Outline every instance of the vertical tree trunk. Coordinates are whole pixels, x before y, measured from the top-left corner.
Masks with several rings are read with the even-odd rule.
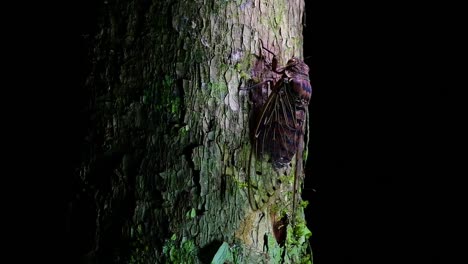
[[[292,187],[292,174],[280,176],[273,171],[270,164],[259,161],[265,169],[261,176],[254,176],[256,197],[259,209],[254,210],[249,206],[248,191],[248,170],[251,145],[249,138],[249,100],[247,92],[241,92],[252,74],[251,70],[259,54],[260,39],[277,54],[282,65],[292,56],[302,57],[302,20],[304,5],[303,0],[213,1],[156,1],[144,0],[134,1],[108,0],[103,6],[103,17],[90,54],[93,66],[86,85],[91,91],[90,109],[93,126],[88,135],[89,148],[79,172],[83,188],[74,204],[86,205],[86,210],[93,213],[89,228],[93,230],[92,244],[86,257],[102,263],[211,263],[264,263],[308,263],[307,240],[310,233],[304,225],[303,208],[299,208],[295,227],[288,225],[288,238],[283,247],[279,246],[274,235],[274,226],[285,213],[291,211]]]

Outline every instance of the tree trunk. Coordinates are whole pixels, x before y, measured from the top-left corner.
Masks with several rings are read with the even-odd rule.
[[[302,20],[305,3],[301,0],[217,1],[154,1],[146,0],[132,1],[110,0],[104,2],[99,30],[93,38],[90,54],[92,69],[86,83],[90,93],[91,126],[87,137],[88,147],[79,170],[80,191],[72,205],[72,225],[84,225],[83,230],[93,231],[77,234],[87,247],[81,249],[85,262],[110,263],[252,263],[307,263],[312,259],[307,250],[307,238],[311,235],[304,223],[303,206],[292,212],[294,169],[286,175],[278,175],[266,161],[249,161],[251,147],[249,123],[252,108],[246,88],[261,49],[260,40],[278,55],[281,66],[292,56],[302,57]],[[275,239],[275,232],[286,212],[295,219],[295,226],[287,225],[287,238],[283,245]],[[261,175],[248,175],[250,166],[262,167]],[[255,210],[249,204],[249,187],[255,198]]]

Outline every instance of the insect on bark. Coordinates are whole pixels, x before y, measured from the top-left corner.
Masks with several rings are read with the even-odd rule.
[[[250,174],[253,152],[255,152],[255,156],[260,158],[268,156],[273,168],[278,171],[287,167],[295,156],[295,165],[293,194],[293,214],[296,207],[298,177],[302,176],[303,170],[303,163],[302,158],[304,147],[304,139],[308,110],[308,106],[312,92],[309,76],[309,67],[300,59],[293,56],[284,67],[278,67],[278,61],[276,55],[264,46],[262,41],[262,49],[273,55],[270,65],[264,62],[264,56],[259,56],[263,63],[255,65],[254,70],[261,71],[267,70],[268,74],[261,74],[263,79],[250,88],[251,99],[254,105],[252,113],[251,131],[252,149],[249,160],[249,186],[251,186]],[[254,210],[258,209],[254,201],[249,187],[249,202]],[[271,90],[267,93],[266,89]]]

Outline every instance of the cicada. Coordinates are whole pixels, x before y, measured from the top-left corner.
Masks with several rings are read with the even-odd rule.
[[[296,206],[298,177],[303,174],[303,158],[304,140],[307,124],[308,106],[311,98],[312,90],[309,78],[309,67],[300,59],[293,56],[284,67],[279,67],[276,55],[262,44],[262,48],[273,56],[271,63],[267,63],[265,57],[260,56],[254,68],[258,81],[250,90],[251,100],[253,104],[250,127],[251,131],[252,151],[249,159],[249,171],[252,165],[253,154],[255,151],[255,158],[263,158],[267,156],[275,171],[286,170],[295,156],[295,162],[293,212]],[[253,209],[258,209],[256,204],[249,188],[249,201]],[[251,178],[248,185],[252,186]]]

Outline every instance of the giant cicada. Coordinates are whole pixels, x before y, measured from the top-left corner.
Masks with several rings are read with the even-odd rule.
[[[293,56],[284,67],[278,67],[278,61],[276,55],[271,51],[264,47],[262,42],[262,49],[274,56],[269,63],[263,55],[259,57],[253,70],[258,82],[250,87],[250,97],[253,104],[250,127],[251,131],[252,151],[249,160],[249,186],[256,187],[250,176],[254,156],[261,159],[267,157],[275,171],[280,171],[289,167],[293,158],[295,157],[293,212],[296,206],[298,177],[303,174],[303,157],[304,141],[308,110],[308,106],[311,96],[312,90],[309,78],[309,67],[300,59]],[[254,198],[249,187],[249,202],[254,210],[258,208]],[[261,174],[256,170],[255,174]]]

